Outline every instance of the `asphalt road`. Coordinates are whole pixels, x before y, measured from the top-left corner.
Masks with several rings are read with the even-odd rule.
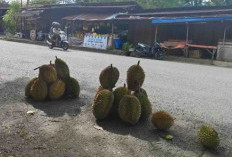
[[[108,65],[112,64],[118,68],[120,72],[120,78],[116,86],[122,86],[125,82],[127,69],[132,65],[137,63],[138,58],[73,50],[65,52],[58,49],[51,50],[46,47],[34,45],[3,41],[0,41],[0,156],[12,155],[17,156],[125,156],[193,156],[231,156],[232,151],[232,69],[212,66],[145,59],[140,59],[141,65],[144,69],[146,74],[145,82],[143,87],[147,90],[150,99],[153,105],[153,111],[164,110],[169,112],[176,118],[175,123],[169,132],[165,133],[157,131],[149,122],[141,122],[135,126],[126,126],[119,121],[114,119],[101,122],[96,122],[91,112],[91,103],[95,94],[96,89],[99,85],[98,77],[101,70]],[[50,60],[54,61],[56,55],[66,61],[70,68],[71,75],[79,81],[81,88],[80,100],[64,100],[53,102],[48,102],[36,103],[31,101],[27,101],[24,97],[24,87],[28,80],[38,75],[38,71],[34,71],[33,69],[43,64],[48,64]],[[199,126],[206,123],[213,125],[218,132],[221,139],[220,147],[214,151],[205,150],[200,144],[197,139],[197,133]],[[175,138],[171,141],[167,141],[162,137],[167,134],[171,134]],[[36,110],[35,116],[30,116],[25,113],[29,110]],[[99,125],[102,129],[96,128],[95,125]]]

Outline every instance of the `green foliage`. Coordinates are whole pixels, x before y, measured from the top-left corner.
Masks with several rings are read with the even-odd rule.
[[[14,34],[17,30],[19,25],[17,25],[17,21],[15,17],[14,18],[14,14],[18,13],[21,9],[20,8],[20,3],[18,1],[14,1],[12,2],[11,3],[9,9],[5,15],[4,14],[3,19],[5,26],[9,33]]]
[[[33,6],[47,5],[52,4],[59,4],[59,0],[31,0],[30,5]]]

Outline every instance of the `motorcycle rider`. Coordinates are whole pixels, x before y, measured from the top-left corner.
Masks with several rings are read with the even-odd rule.
[[[59,36],[61,29],[60,28],[60,24],[56,22],[54,22],[53,21],[52,26],[50,30],[50,34],[52,41],[55,41],[56,45],[59,45],[60,40],[61,42],[60,34]]]

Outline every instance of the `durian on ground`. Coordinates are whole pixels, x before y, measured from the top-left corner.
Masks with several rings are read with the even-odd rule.
[[[79,82],[74,78],[71,77],[69,78],[64,79],[65,85],[66,86],[65,95],[70,98],[78,98],[80,93],[80,89]]]
[[[123,87],[119,87],[117,88],[113,91],[114,97],[114,101],[112,109],[112,113],[114,114],[118,114],[118,111],[120,103],[121,100],[124,96],[129,94],[129,91],[127,87],[126,86],[125,84]]]
[[[42,80],[38,79],[37,79],[31,87],[30,93],[33,99],[37,101],[40,101],[45,100],[48,94],[48,90],[46,82]]]
[[[168,113],[164,111],[160,111],[155,113],[152,115],[152,124],[159,130],[165,131],[169,129],[174,123],[174,118]]]
[[[198,131],[198,136],[199,140],[201,143],[205,148],[214,149],[219,146],[220,140],[218,134],[212,126],[208,125],[202,125],[200,128],[199,133]]]
[[[149,118],[152,112],[152,105],[150,101],[146,95],[144,93],[140,92],[137,92],[133,94],[138,98],[139,102],[140,100],[141,108],[141,118],[147,119],[148,118]]]
[[[37,77],[32,79],[27,83],[27,84],[25,88],[25,96],[27,97],[31,97],[31,92],[30,91],[32,86],[38,78]]]
[[[141,114],[141,105],[139,101],[135,96],[131,95],[128,95],[124,96],[120,102],[119,109],[119,115],[122,121],[124,121],[126,123],[134,125],[135,124],[139,121]]]
[[[62,80],[58,80],[56,81],[52,84],[51,85],[49,88],[49,98],[52,100],[56,100],[60,98],[64,95],[65,91],[65,84]]]
[[[92,108],[93,115],[94,115],[97,120],[101,120],[107,117],[110,112],[111,109],[113,104],[114,98],[114,96],[112,92],[108,90],[104,89],[106,90],[99,91],[96,96],[93,103]]]

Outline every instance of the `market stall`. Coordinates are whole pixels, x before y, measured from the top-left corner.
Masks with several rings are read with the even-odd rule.
[[[81,14],[65,17],[62,19],[65,21],[66,25],[66,31],[69,37],[69,41],[72,46],[87,47],[87,48],[102,49],[106,50],[107,49],[114,49],[112,48],[121,49],[122,47],[122,43],[126,41],[127,33],[127,29],[125,25],[121,25],[115,22],[114,20],[115,16],[119,15],[121,13],[112,14],[114,13],[104,13],[98,14],[94,13],[84,13],[86,14]]]

